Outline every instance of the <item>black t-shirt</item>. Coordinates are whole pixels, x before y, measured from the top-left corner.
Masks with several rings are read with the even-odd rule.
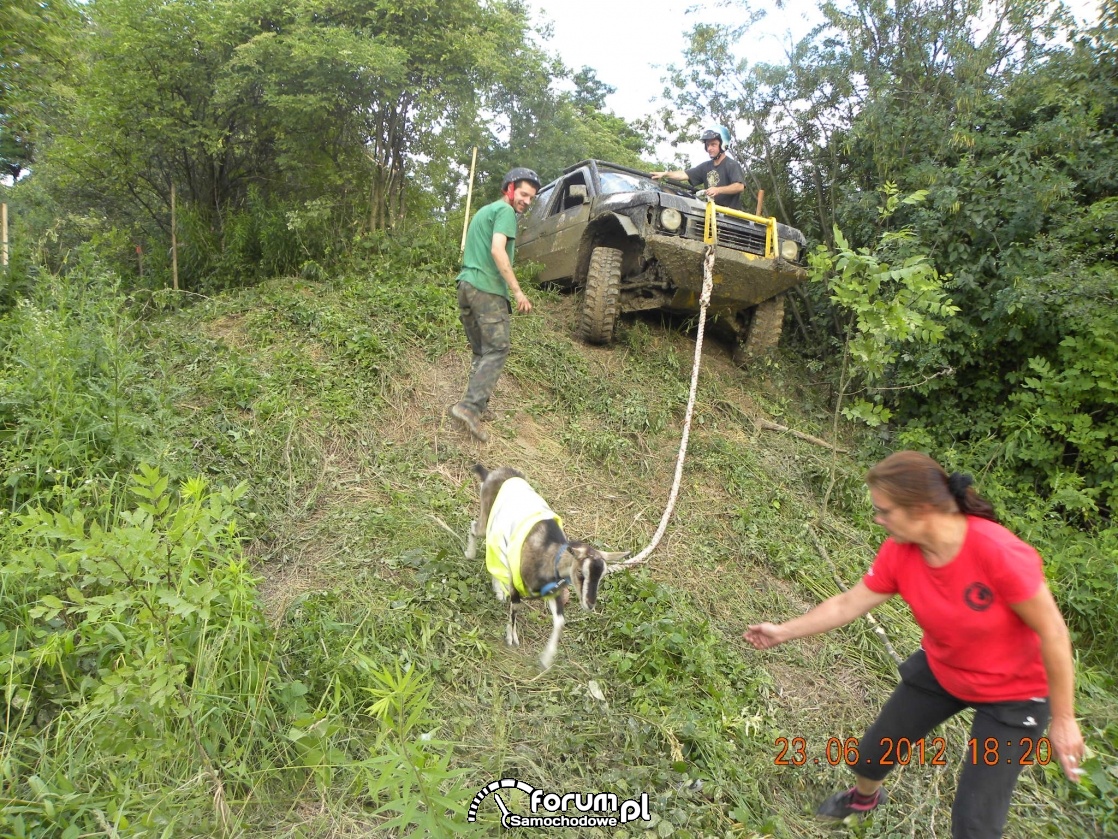
[[[686,175],[692,185],[704,188],[739,183],[745,184],[744,172],[738,162],[727,156],[716,166],[710,159],[686,171]],[[714,197],[715,204],[741,211],[743,207],[741,199],[742,193],[732,195],[719,195]]]

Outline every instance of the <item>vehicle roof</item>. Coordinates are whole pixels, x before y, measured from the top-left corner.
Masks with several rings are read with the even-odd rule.
[[[580,168],[587,166],[593,166],[600,169],[604,168],[611,170],[619,171],[648,178],[649,172],[609,162],[596,159],[586,159],[567,168],[563,171],[563,175],[569,174]]]

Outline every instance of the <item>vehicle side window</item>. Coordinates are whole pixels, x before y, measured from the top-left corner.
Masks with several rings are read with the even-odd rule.
[[[533,219],[545,217],[548,213],[548,206],[555,192],[555,185],[550,185],[543,188],[536,196],[527,214],[527,218]]]
[[[551,211],[551,216],[582,206],[588,199],[587,174],[586,170],[580,170],[567,177],[559,187],[559,195]]]

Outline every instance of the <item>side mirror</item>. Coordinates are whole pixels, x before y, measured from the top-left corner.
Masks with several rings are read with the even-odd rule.
[[[587,187],[585,184],[573,184],[569,187],[568,194],[568,206],[575,206],[586,203],[588,198]]]

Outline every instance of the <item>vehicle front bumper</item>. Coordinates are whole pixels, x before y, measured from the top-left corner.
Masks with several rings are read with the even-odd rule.
[[[807,270],[780,258],[772,259],[717,245],[714,260],[711,308],[715,310],[737,310],[754,306],[783,292],[807,279]],[[703,281],[703,259],[706,247],[703,243],[678,236],[653,234],[646,237],[646,254],[656,259],[663,276],[669,279],[675,289],[669,308],[689,311],[698,310]]]

